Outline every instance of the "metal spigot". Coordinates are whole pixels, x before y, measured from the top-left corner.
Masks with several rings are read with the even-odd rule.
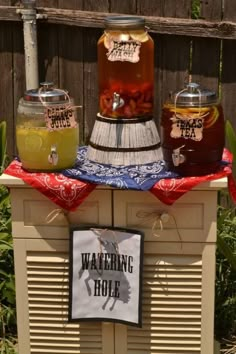
[[[56,145],[52,145],[51,147],[51,151],[49,155],[48,156],[48,162],[52,164],[53,166],[57,165],[59,157],[57,151]]]
[[[113,93],[113,97],[112,110],[114,111],[118,108],[122,107],[124,104],[124,100],[119,96],[121,95],[115,92]]]
[[[185,158],[186,159],[184,155],[183,154],[182,155],[180,151],[184,146],[184,145],[178,148],[173,150],[172,157],[172,159],[174,166],[178,166],[184,162],[185,162]]]

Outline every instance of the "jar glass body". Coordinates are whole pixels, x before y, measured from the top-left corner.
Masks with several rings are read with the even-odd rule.
[[[221,163],[223,151],[225,144],[224,117],[222,107],[220,103],[191,107],[176,106],[172,103],[166,103],[163,107],[161,121],[161,144],[166,167],[170,170],[178,173],[183,176],[195,176],[208,174],[216,172]]]
[[[99,94],[99,113],[104,116],[108,117],[127,118],[147,116],[153,114],[153,98],[154,76],[154,44],[152,39],[147,32],[144,26],[137,28],[116,28],[108,27],[98,42],[98,72]],[[119,94],[119,102],[117,105],[113,96]]]
[[[62,118],[59,113],[54,120],[52,129],[46,124],[45,113],[45,108],[41,102],[27,102],[21,97],[18,107],[16,129],[16,140],[19,157],[22,163],[22,167],[30,171],[59,171],[66,168],[72,167],[75,163],[79,141],[79,130],[77,122],[73,127],[69,126],[68,120],[64,113]],[[47,105],[51,109],[56,109],[63,106],[55,103],[52,103]]]

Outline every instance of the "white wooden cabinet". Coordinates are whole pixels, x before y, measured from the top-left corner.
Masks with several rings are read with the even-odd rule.
[[[20,180],[3,174],[0,178],[0,183],[10,187],[12,207],[12,222],[14,243],[19,349],[19,354],[68,354],[213,354],[215,258],[217,191],[228,186],[225,179],[203,184],[183,196],[172,206],[166,206],[149,192],[126,191],[101,187],[94,190],[75,212],[69,213],[70,222],[79,225],[101,225],[125,227],[143,230],[145,234],[144,259],[142,329],[125,325],[99,322],[83,323],[68,323],[68,257],[69,237],[67,223],[62,213],[55,212],[58,207],[40,193],[25,184]],[[155,230],[151,229],[156,218],[150,218],[146,215],[160,215],[164,213],[170,215],[162,225],[156,220]]]

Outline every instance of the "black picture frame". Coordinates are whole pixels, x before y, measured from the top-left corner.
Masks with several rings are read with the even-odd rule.
[[[68,322],[99,321],[120,323],[137,327],[142,327],[142,295],[144,240],[144,233],[138,230],[116,227],[98,226],[94,226],[80,227],[74,226],[70,228],[69,265],[69,303]],[[105,243],[104,247],[104,239],[102,245],[98,252],[91,252],[92,245],[89,242],[91,236],[92,243],[96,242],[99,246],[99,241],[93,241],[92,234],[96,238],[99,232],[103,239],[106,233]],[[99,252],[105,250],[105,248],[113,246],[117,242],[120,254],[105,252]],[[89,295],[89,284],[93,281],[94,297],[92,299],[92,287]],[[110,242],[111,234],[117,235],[116,242]],[[126,246],[134,254],[128,255],[124,253]],[[87,271],[88,277],[81,280],[83,271]],[[105,263],[106,258],[105,253],[108,253],[110,263]],[[119,277],[119,286],[114,286],[118,275]],[[107,307],[112,295],[113,299],[113,304]],[[114,285],[107,288],[102,286],[105,282],[106,285]],[[126,294],[128,291],[128,296],[122,298],[121,294]],[[101,301],[100,297],[105,300],[101,308]],[[98,254],[104,255],[105,260],[101,258]],[[109,275],[109,281],[103,278]],[[94,284],[100,284],[100,290]],[[97,265],[100,265],[99,273]],[[108,292],[111,296],[105,296]],[[77,252],[79,246],[81,251]],[[95,303],[97,300],[97,309]],[[80,245],[84,246],[83,250]],[[85,262],[85,255],[87,258]],[[79,268],[79,261],[81,266]],[[118,309],[114,310],[116,306]],[[100,273],[105,270],[106,272]]]

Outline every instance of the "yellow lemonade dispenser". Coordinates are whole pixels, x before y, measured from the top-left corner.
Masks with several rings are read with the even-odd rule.
[[[58,171],[63,169],[72,167],[75,163],[79,139],[79,130],[73,100],[65,90],[54,88],[52,83],[45,82],[41,84],[41,88],[26,91],[24,95],[19,102],[17,115],[16,134],[17,146],[19,157],[22,163],[22,167],[30,171]]]

